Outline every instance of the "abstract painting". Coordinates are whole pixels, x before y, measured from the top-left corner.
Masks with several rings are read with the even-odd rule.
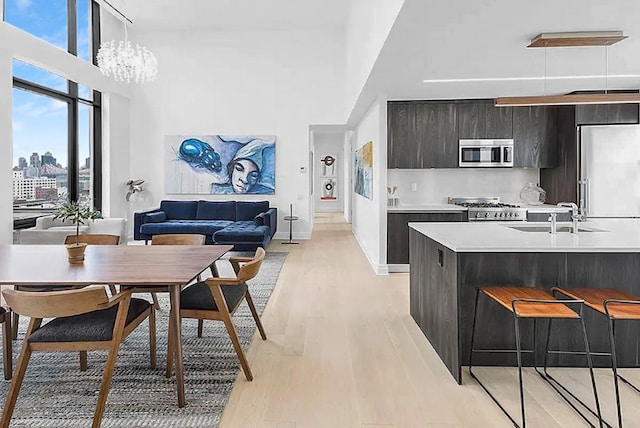
[[[212,135],[167,135],[165,139],[166,154],[165,167],[165,193],[170,194],[275,194],[275,136],[246,135],[242,136]]]
[[[373,170],[373,142],[369,141],[361,147],[355,151],[354,162],[355,160],[354,173],[354,191],[358,194],[372,200],[373,198],[372,192]]]

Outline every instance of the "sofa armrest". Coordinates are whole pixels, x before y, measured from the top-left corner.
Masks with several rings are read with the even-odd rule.
[[[140,232],[140,228],[142,224],[147,223],[146,218],[147,214],[155,213],[162,211],[158,208],[155,209],[146,211],[136,212],[134,214],[134,226],[133,230],[134,234],[134,240],[150,239],[150,237],[143,236]]]
[[[263,213],[265,217],[265,225],[269,226],[269,232],[272,237],[274,236],[277,230],[278,217],[277,214],[277,208],[270,208],[264,213]]]
[[[36,220],[35,230],[46,230],[52,227],[65,226],[73,225],[73,222],[69,221],[65,222],[61,219],[54,219],[55,215],[49,215],[45,216],[39,217]]]
[[[123,218],[103,218],[94,220],[88,223],[89,229],[88,233],[97,234],[104,234],[119,235],[119,244],[126,245],[127,241],[127,229],[126,227],[127,219]]]
[[[157,211],[159,212],[148,213],[143,216],[143,220],[142,223],[158,223],[163,222],[167,220],[167,216],[165,212],[163,211]]]

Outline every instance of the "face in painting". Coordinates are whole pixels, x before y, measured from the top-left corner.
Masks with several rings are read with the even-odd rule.
[[[240,159],[235,161],[231,173],[231,182],[234,193],[248,193],[258,180],[259,172],[257,165],[252,161],[248,159]]]

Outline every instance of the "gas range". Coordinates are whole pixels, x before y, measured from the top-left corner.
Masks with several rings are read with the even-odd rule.
[[[449,203],[461,206],[468,208],[468,217],[469,221],[526,221],[527,215],[527,209],[513,204],[500,203],[499,197],[449,197]]]

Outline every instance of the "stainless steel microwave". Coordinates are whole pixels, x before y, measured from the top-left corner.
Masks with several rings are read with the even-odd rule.
[[[513,167],[513,150],[514,146],[513,139],[459,139],[459,167]]]

